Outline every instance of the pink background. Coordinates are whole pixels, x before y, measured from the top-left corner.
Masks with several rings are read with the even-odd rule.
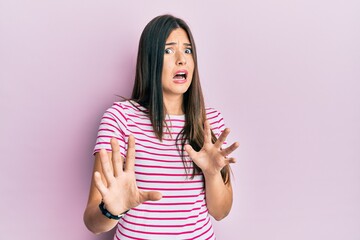
[[[107,107],[119,98],[115,95],[129,96],[132,86],[138,41],[142,30],[148,21],[159,14],[170,13],[185,19],[192,29],[198,48],[201,79],[207,104],[220,110],[232,131],[231,141],[238,140],[242,145],[235,155],[239,161],[233,167],[234,177],[234,203],[232,213],[224,220],[215,224],[218,239],[271,240],[335,239],[360,240],[360,16],[360,2],[356,0],[326,0],[181,1],[116,1],[72,0],[52,1],[0,0],[0,140],[1,160],[0,185],[0,239],[110,239],[109,234],[94,236],[83,226],[82,215],[87,199],[93,161],[92,151],[100,118]]]

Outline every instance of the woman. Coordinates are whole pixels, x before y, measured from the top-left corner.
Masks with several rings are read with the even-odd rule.
[[[204,102],[199,80],[195,43],[189,28],[183,20],[169,15],[155,17],[145,28],[140,39],[134,87],[131,100],[116,103],[108,109],[102,118],[94,151],[95,157],[94,173],[88,202],[84,215],[84,221],[89,230],[95,233],[105,232],[117,226],[114,239],[215,239],[209,215],[219,221],[229,213],[232,203],[232,190],[228,163],[234,163],[236,159],[226,157],[238,147],[238,142],[223,150],[222,146],[229,132],[224,126],[221,114],[213,109],[204,107]]]

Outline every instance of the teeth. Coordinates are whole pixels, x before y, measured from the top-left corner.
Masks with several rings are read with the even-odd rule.
[[[186,78],[186,74],[184,73],[179,73],[174,76],[178,76]]]
[[[186,79],[187,77],[187,76],[186,72],[178,72],[177,75],[176,73],[174,77],[181,79]]]

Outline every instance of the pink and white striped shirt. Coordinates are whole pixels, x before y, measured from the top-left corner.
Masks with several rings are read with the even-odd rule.
[[[160,191],[163,196],[161,200],[153,202],[148,201],[130,210],[118,223],[114,239],[215,239],[213,228],[206,204],[203,175],[199,174],[192,179],[187,177],[181,157],[176,147],[176,137],[183,127],[185,122],[185,115],[169,115],[166,119],[171,134],[165,134],[162,143],[156,138],[150,120],[146,114],[135,107],[129,101],[116,102],[103,115],[98,132],[94,153],[103,148],[111,152],[110,139],[116,137],[119,143],[122,156],[126,155],[128,136],[133,135],[136,141],[136,152],[135,171],[138,188],[145,191],[149,190]],[[224,129],[224,122],[220,113],[214,109],[206,108],[206,115],[213,131],[217,138]],[[191,172],[192,160],[186,154]],[[139,104],[135,103],[140,109],[145,110]]]

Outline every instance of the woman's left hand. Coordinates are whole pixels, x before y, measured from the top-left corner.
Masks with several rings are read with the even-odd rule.
[[[209,123],[207,119],[204,124],[204,144],[201,150],[197,152],[189,145],[185,145],[185,150],[189,155],[190,157],[202,171],[206,175],[214,175],[220,173],[221,169],[230,163],[235,163],[235,158],[229,157],[231,158],[226,157],[239,147],[239,143],[237,141],[230,146],[224,149],[221,148],[222,145],[231,131],[227,128],[224,130],[215,143],[212,143],[211,138],[211,131]]]

